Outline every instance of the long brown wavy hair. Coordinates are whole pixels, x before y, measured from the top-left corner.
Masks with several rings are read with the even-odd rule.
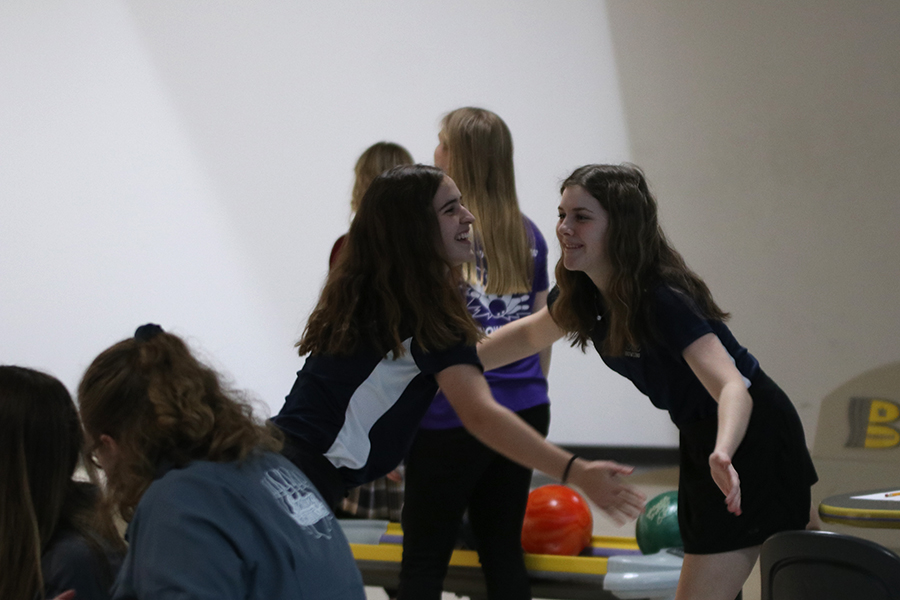
[[[81,381],[78,393],[82,417],[87,434],[96,444],[102,434],[116,441],[119,450],[112,471],[107,473],[109,499],[125,520],[130,520],[138,501],[157,475],[161,466],[180,468],[194,460],[229,462],[243,459],[256,450],[280,451],[282,439],[274,427],[260,424],[254,417],[250,405],[239,392],[226,388],[215,371],[198,361],[180,337],[160,331],[151,337],[126,339],[105,350],[91,363]]]
[[[496,113],[480,108],[464,107],[452,111],[443,118],[440,136],[449,154],[448,174],[459,187],[466,206],[476,218],[473,227],[476,242],[485,255],[476,260],[484,262],[489,274],[486,282],[476,271],[477,262],[464,265],[462,272],[468,282],[485,284],[485,292],[491,294],[525,293],[531,290],[534,266],[531,243],[517,199],[514,170],[512,136],[506,124]]]
[[[57,533],[68,529],[78,533],[99,557],[105,557],[104,548],[124,550],[124,543],[116,532],[111,517],[99,501],[97,487],[71,478],[80,462],[96,484],[96,474],[91,464],[84,459],[84,437],[74,402],[63,384],[52,376],[31,369],[14,366],[0,366],[0,505],[0,598],[14,600],[31,600],[44,597],[44,583],[40,558]],[[108,586],[112,584],[113,574],[110,570],[105,574]]]
[[[603,298],[608,314],[609,331],[601,352],[612,357],[622,355],[627,349],[640,347],[640,343],[659,339],[648,296],[657,284],[665,284],[684,294],[694,301],[705,318],[725,321],[729,316],[714,301],[708,287],[698,275],[689,268],[681,255],[672,247],[658,222],[657,203],[640,168],[632,164],[612,165],[595,165],[580,166],[562,183],[561,192],[569,187],[580,186],[596,199],[608,214],[607,253],[613,270]],[[566,270],[561,257],[555,271],[560,293],[551,310],[555,323],[568,332],[570,341],[584,350],[596,325],[598,290],[586,273]]]
[[[481,335],[476,324],[466,310],[455,270],[450,268],[442,256],[438,219],[432,202],[446,175],[439,169],[424,165],[397,166],[377,177],[367,190],[349,230],[346,243],[332,269],[297,347],[300,355],[311,354],[350,355],[363,345],[385,355],[392,350],[398,357],[404,353],[403,340],[411,335],[425,351],[442,350],[460,342],[475,343]]]

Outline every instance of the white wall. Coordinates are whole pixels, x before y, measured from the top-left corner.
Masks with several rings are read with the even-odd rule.
[[[52,371],[73,390],[85,366],[98,352],[150,320],[186,337],[221,369],[262,401],[260,412],[277,411],[302,361],[291,349],[318,294],[332,241],[346,229],[353,163],[361,150],[380,138],[401,142],[421,161],[430,162],[440,116],[452,108],[473,103],[499,112],[513,131],[521,203],[552,243],[558,181],[580,163],[632,160],[644,166],[659,197],[666,231],[734,317],[731,327],[798,404],[809,434],[815,427],[819,401],[841,383],[870,368],[900,359],[900,235],[900,102],[900,6],[894,0],[730,3],[635,0],[544,2],[305,2],[272,0],[249,3],[158,0],[60,2],[8,0],[0,8],[0,360]],[[552,439],[569,443],[673,446],[677,439],[669,420],[597,360],[557,343],[551,375],[553,410]]]
[[[605,7],[599,2],[361,2],[321,3],[274,0],[249,3],[160,0],[58,2],[13,0],[0,4],[0,187],[4,208],[0,228],[0,361],[49,370],[74,390],[83,369],[100,350],[130,334],[137,325],[150,320],[186,337],[239,386],[259,397],[263,414],[277,411],[302,361],[291,349],[318,294],[332,241],[346,229],[353,163],[363,149],[380,138],[401,142],[422,162],[430,162],[440,116],[459,105],[479,105],[500,113],[514,133],[520,202],[553,246],[558,182],[580,163],[624,161],[632,157]],[[677,440],[669,420],[593,356],[583,356],[559,344],[550,376],[554,403],[551,439],[569,443],[672,446]]]

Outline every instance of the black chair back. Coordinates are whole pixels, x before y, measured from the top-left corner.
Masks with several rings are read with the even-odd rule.
[[[900,556],[886,548],[868,540],[826,531],[788,531],[773,535],[762,545],[760,557],[761,585],[761,600],[900,600]]]

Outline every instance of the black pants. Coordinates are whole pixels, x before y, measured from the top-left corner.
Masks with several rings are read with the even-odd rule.
[[[521,532],[532,471],[508,460],[482,444],[462,427],[446,430],[419,430],[407,460],[405,500],[402,514],[403,550],[399,595],[400,599],[439,600],[450,557],[458,538],[463,515],[468,507],[470,521],[487,584],[488,595],[491,600],[532,598],[521,545]],[[549,404],[519,411],[519,416],[545,436],[549,425]]]

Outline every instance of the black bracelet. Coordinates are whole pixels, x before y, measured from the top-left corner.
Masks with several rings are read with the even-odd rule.
[[[566,484],[569,473],[573,463],[576,459],[581,458],[577,454],[573,454],[569,460],[564,470],[561,480],[561,484]]]

